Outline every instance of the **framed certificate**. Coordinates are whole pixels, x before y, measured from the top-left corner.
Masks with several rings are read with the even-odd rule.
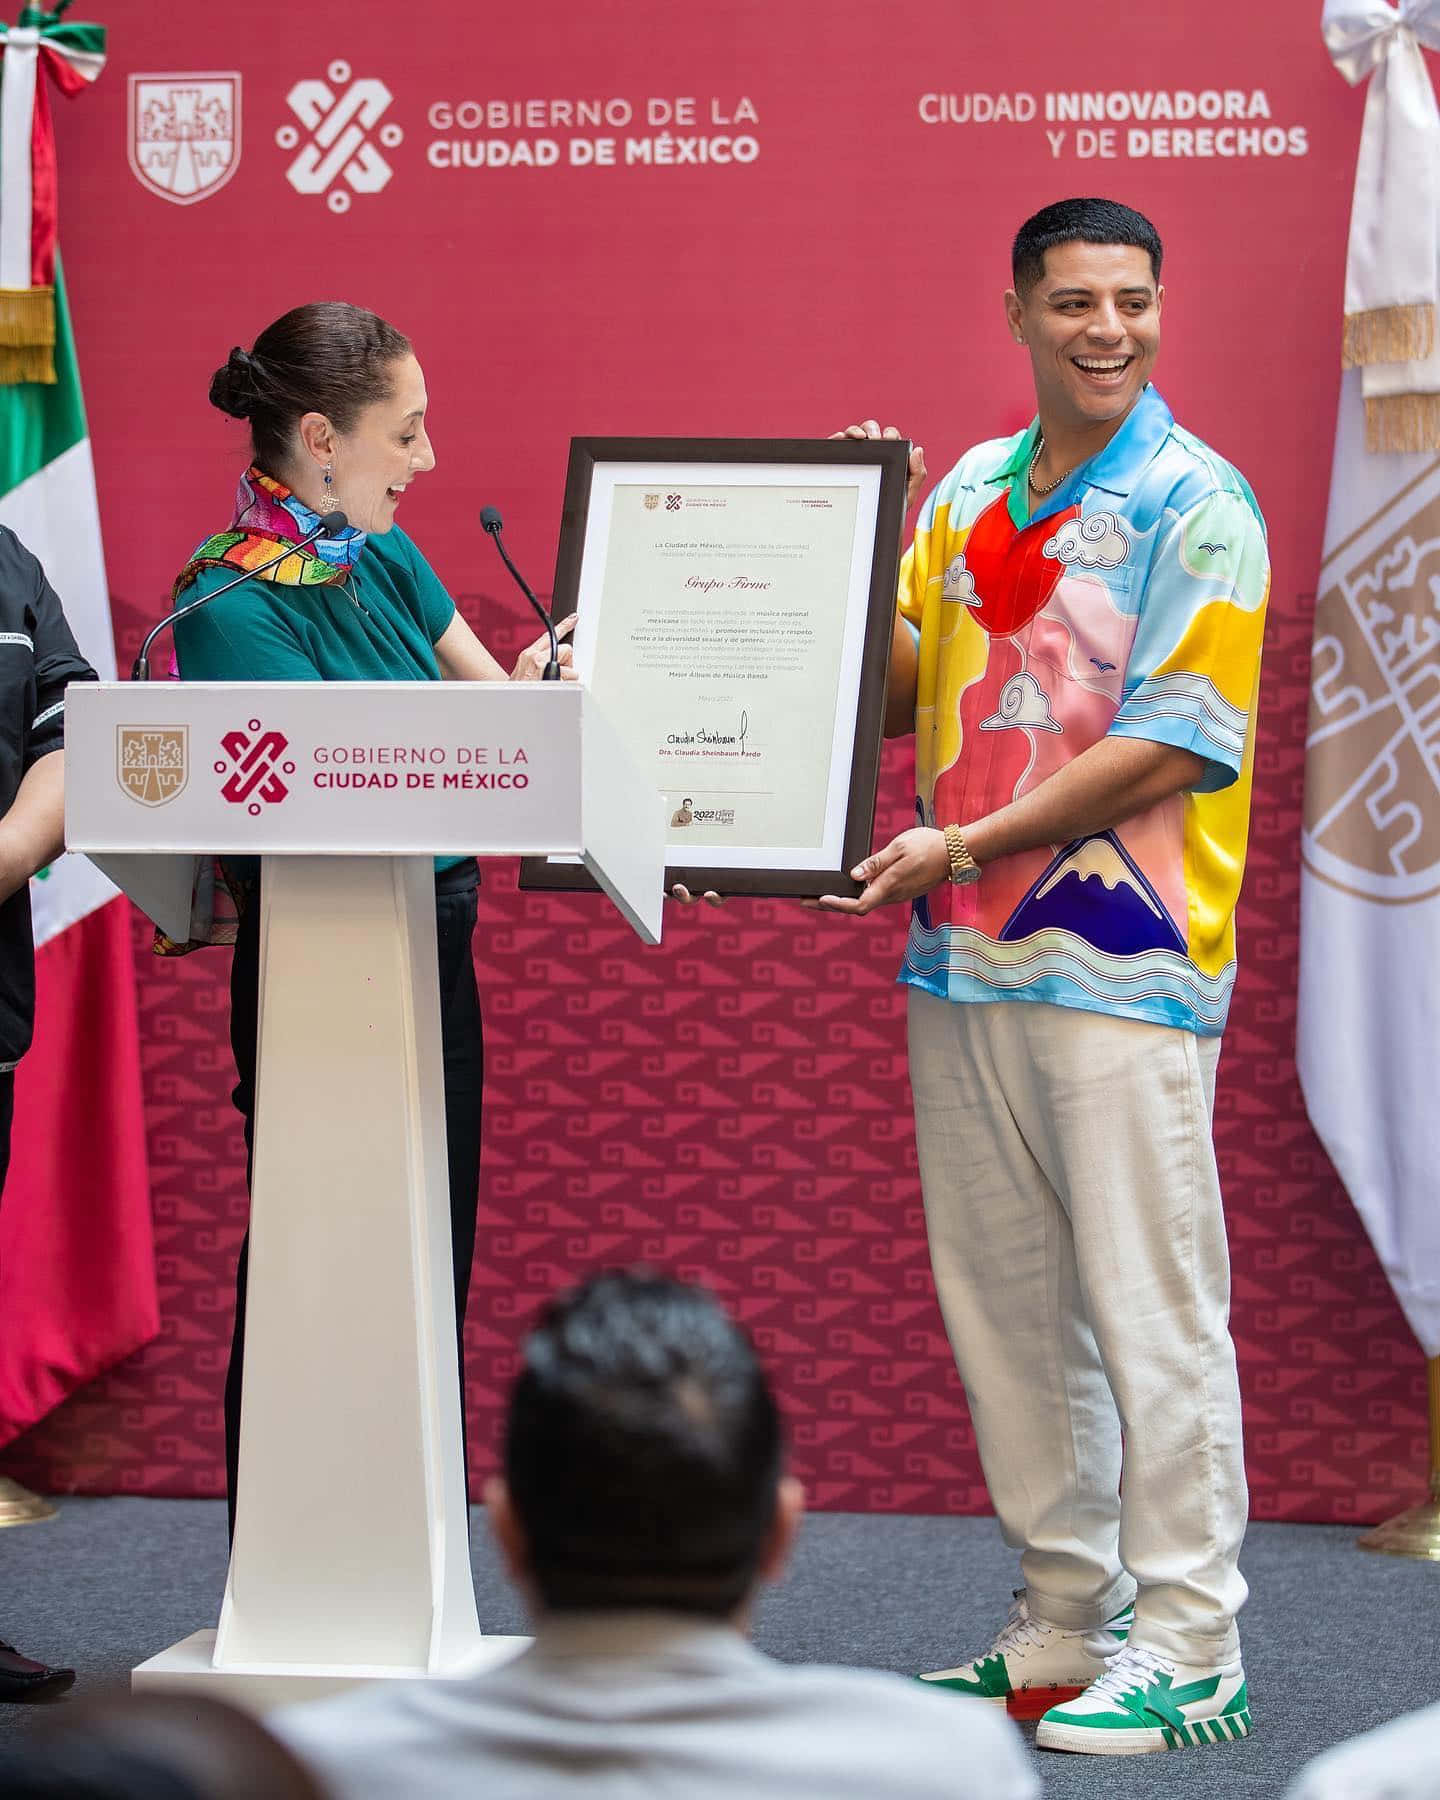
[[[572,441],[553,599],[556,614],[578,613],[573,639],[577,670],[624,741],[636,768],[663,793],[669,816],[666,883],[734,895],[808,896],[859,891],[847,872],[871,847],[910,446],[902,441],[581,438]],[[520,884],[528,889],[593,886],[577,860],[525,859]]]

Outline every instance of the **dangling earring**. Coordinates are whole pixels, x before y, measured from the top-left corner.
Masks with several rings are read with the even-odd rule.
[[[323,474],[325,491],[320,500],[318,510],[321,514],[328,515],[339,509],[340,503],[333,491],[333,463],[326,465]]]

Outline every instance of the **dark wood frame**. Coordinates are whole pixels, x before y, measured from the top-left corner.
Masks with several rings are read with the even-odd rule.
[[[871,850],[882,744],[886,694],[911,444],[894,440],[810,439],[575,438],[571,444],[551,611],[562,616],[576,609],[594,469],[598,463],[674,464],[678,482],[687,464],[782,463],[879,467],[881,473],[867,612],[841,867],[832,869],[736,869],[700,864],[666,866],[666,889],[679,882],[696,894],[711,891],[734,896],[812,897],[824,893],[854,895],[861,890],[848,871]],[[521,860],[520,887],[533,890],[595,889],[597,885],[583,867],[530,856]]]

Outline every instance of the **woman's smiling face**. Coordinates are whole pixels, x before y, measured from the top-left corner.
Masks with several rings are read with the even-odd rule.
[[[400,500],[415,475],[432,470],[436,459],[424,425],[428,401],[423,372],[414,354],[408,354],[389,365],[390,384],[388,394],[364,407],[347,432],[333,432],[333,495],[343,509],[351,526],[369,532],[384,533],[392,527]]]

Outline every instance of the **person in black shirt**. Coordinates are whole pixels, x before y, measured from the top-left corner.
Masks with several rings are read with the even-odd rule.
[[[9,529],[0,525],[0,1196],[8,1169],[14,1102],[14,1070],[32,1041],[35,989],[29,879],[63,852],[63,757],[65,687],[72,681],[95,680],[97,676],[78,649],[58,599],[37,560]],[[0,1639],[0,1700],[22,1699],[58,1691],[73,1682],[74,1672],[34,1662]]]

